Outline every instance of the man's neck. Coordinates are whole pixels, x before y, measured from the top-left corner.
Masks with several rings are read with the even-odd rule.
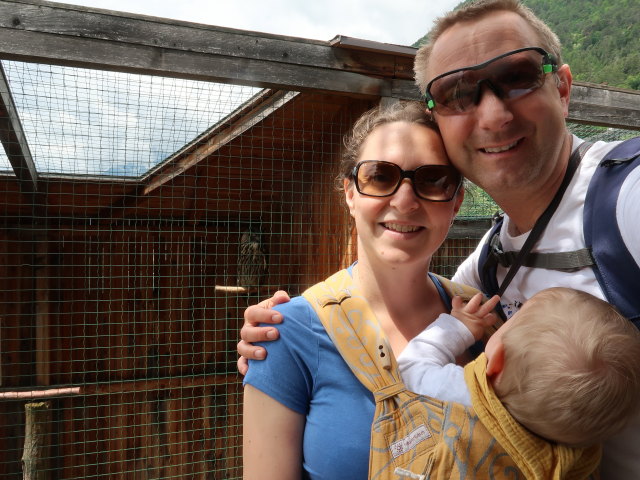
[[[516,236],[528,232],[532,229],[538,219],[550,204],[561,185],[565,175],[572,149],[572,136],[568,131],[559,156],[557,169],[548,176],[542,184],[536,184],[532,183],[526,191],[508,192],[504,195],[497,195],[493,198],[496,202],[509,217],[509,235]]]

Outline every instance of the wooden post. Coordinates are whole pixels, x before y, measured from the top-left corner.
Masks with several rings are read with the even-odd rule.
[[[23,480],[48,480],[51,478],[50,457],[51,410],[49,402],[40,402],[36,403],[30,403],[25,405],[25,441],[22,459],[23,473]]]

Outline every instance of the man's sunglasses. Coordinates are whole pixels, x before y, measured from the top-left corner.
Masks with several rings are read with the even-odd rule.
[[[355,166],[352,173],[357,191],[363,195],[375,197],[387,197],[396,193],[405,177],[410,179],[416,196],[422,199],[437,202],[446,202],[452,200],[458,192],[462,182],[462,177],[454,167],[447,165],[425,165],[413,170],[404,170],[394,163],[376,160],[364,160]]]
[[[478,65],[458,69],[447,72],[436,77],[427,84],[425,96],[425,101],[429,109],[441,115],[454,115],[470,112],[478,105],[481,99],[483,84],[488,88],[500,99],[514,99],[527,94],[541,87],[544,83],[546,74],[557,71],[557,64],[553,57],[543,49],[539,47],[527,47],[505,53]]]

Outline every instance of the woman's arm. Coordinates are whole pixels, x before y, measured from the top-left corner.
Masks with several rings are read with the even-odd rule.
[[[247,384],[244,388],[243,433],[243,480],[299,480],[302,475],[302,445],[305,420],[304,416],[288,408],[263,392]]]

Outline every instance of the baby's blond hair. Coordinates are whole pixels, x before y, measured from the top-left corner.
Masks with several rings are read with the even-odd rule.
[[[599,442],[622,429],[640,407],[640,332],[632,323],[621,315],[609,304],[585,292],[560,287],[544,290],[533,297],[513,321],[517,322],[503,334],[502,341],[505,349],[504,368],[499,379],[494,385],[497,395],[516,420],[537,434],[552,440],[578,446]]]

